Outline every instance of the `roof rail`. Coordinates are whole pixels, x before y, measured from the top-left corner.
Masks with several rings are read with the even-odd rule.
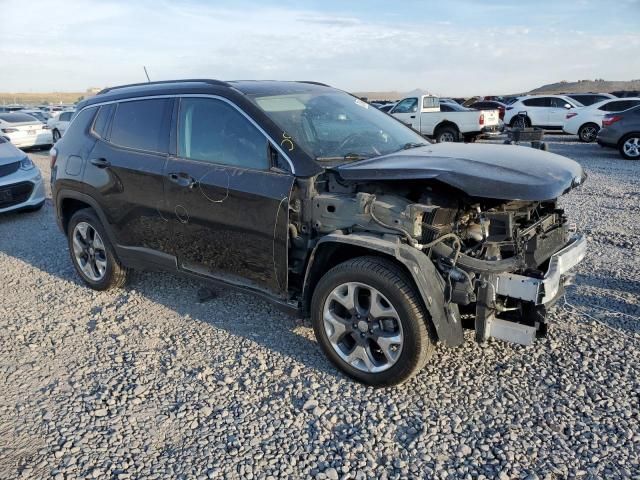
[[[131,87],[135,87],[149,85],[157,85],[188,82],[189,83],[204,83],[216,86],[223,86],[230,87],[231,85],[226,82],[212,79],[177,79],[173,80],[165,80],[161,81],[145,82],[121,85],[112,87],[108,87],[100,91],[95,95],[100,95],[114,90]]]
[[[303,83],[315,85],[321,86],[330,87],[330,86],[324,83],[319,82],[315,81],[296,81],[299,83]]]

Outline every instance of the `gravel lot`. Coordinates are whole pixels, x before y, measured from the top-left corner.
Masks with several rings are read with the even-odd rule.
[[[364,387],[339,374],[320,352],[309,325],[280,313],[268,304],[245,295],[224,291],[208,302],[198,303],[198,284],[167,274],[136,274],[125,290],[99,294],[81,285],[68,256],[66,240],[57,229],[50,200],[41,212],[0,216],[0,478],[18,478],[342,478],[640,478],[639,362],[640,352],[640,164],[623,161],[615,151],[573,142],[574,137],[548,136],[551,150],[581,162],[591,176],[583,187],[566,196],[563,203],[571,217],[590,238],[590,253],[578,270],[577,285],[566,296],[568,304],[554,310],[549,337],[528,348],[494,341],[481,348],[467,331],[467,343],[459,349],[438,348],[432,362],[417,378],[400,388],[381,390]],[[32,156],[48,180],[48,156],[35,151]]]

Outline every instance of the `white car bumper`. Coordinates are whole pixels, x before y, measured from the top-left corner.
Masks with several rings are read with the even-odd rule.
[[[5,176],[0,176],[0,213],[26,208],[36,207],[42,204],[45,200],[45,192],[43,179],[38,168],[36,167],[29,170],[23,170],[19,169],[15,172]]]
[[[8,137],[13,145],[19,148],[25,148],[37,146],[51,145],[53,142],[51,130],[36,130],[34,135],[27,135],[26,132],[19,132],[4,134],[4,136]]]

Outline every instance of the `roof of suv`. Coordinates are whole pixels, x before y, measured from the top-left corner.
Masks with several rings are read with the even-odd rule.
[[[78,110],[88,105],[127,98],[157,95],[207,93],[212,94],[219,93],[221,89],[228,89],[244,95],[274,95],[316,91],[320,89],[331,88],[321,83],[306,81],[241,80],[228,82],[211,79],[184,79],[131,84],[106,88],[93,97],[84,100],[78,104]]]

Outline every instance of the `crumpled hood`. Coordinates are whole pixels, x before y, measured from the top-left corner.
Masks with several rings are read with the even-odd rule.
[[[20,150],[11,143],[7,141],[0,143],[0,166],[10,164],[15,162],[20,161],[26,157],[26,154]]]
[[[586,176],[581,166],[574,161],[562,156],[530,147],[492,144],[440,143],[398,152],[383,156],[341,165],[330,168],[346,180],[359,180],[368,181],[434,179],[463,191],[470,196],[493,199],[538,201],[554,199],[583,182]]]

